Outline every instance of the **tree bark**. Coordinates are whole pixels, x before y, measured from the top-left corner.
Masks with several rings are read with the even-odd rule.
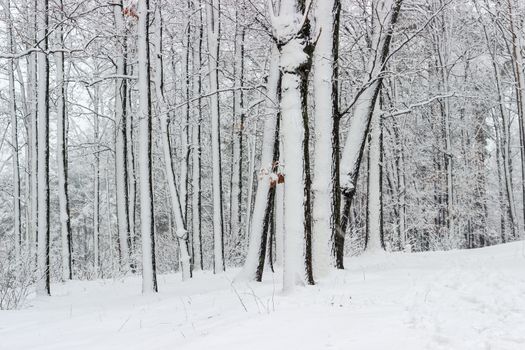
[[[58,170],[57,174],[58,180],[58,186],[60,218],[62,270],[62,280],[72,280],[72,238],[68,184],[67,130],[66,85],[64,71],[64,52],[60,51],[55,54],[56,60],[56,70],[58,90],[57,109],[57,154]],[[60,25],[57,32],[60,48],[64,47],[63,27]],[[60,18],[63,19],[63,1],[60,0],[59,4]]]
[[[224,224],[222,203],[223,203],[221,160],[220,113],[219,109],[218,88],[219,84],[218,75],[219,40],[220,26],[220,4],[219,0],[211,0],[206,3],[207,23],[207,33],[209,57],[209,71],[210,89],[212,93],[210,97],[211,129],[212,170],[213,210],[214,263],[213,265],[214,273],[218,273],[225,270],[224,253]]]
[[[264,265],[261,266],[261,256],[264,262],[266,238],[264,228],[271,187],[271,174],[274,163],[275,143],[277,133],[278,103],[278,91],[280,86],[279,55],[278,48],[274,46],[271,52],[270,65],[266,93],[267,98],[266,107],[266,112],[267,116],[264,121],[264,127],[262,145],[262,150],[259,180],[256,192],[253,213],[250,222],[249,243],[247,256],[243,268],[237,277],[238,279],[257,280],[261,279]]]
[[[316,24],[320,33],[313,56],[314,76],[313,74],[315,115],[315,132],[314,174],[312,183],[313,197],[313,239],[312,243],[314,276],[326,276],[331,262],[332,246],[330,242],[336,239],[340,225],[340,203],[339,178],[339,149],[338,80],[337,60],[338,56],[338,39],[340,8],[340,0],[327,0],[329,1],[318,2],[315,11]]]
[[[369,60],[369,72],[370,80],[355,101],[353,114],[345,146],[342,153],[340,173],[341,179],[341,189],[343,201],[343,209],[341,221],[341,230],[339,240],[336,240],[336,264],[337,268],[343,268],[344,242],[344,235],[347,229],[352,201],[355,194],[357,181],[364,150],[366,136],[370,127],[370,123],[385,71],[385,66],[389,51],[394,28],[401,10],[402,0],[378,0],[374,18],[377,23],[373,30],[372,43],[373,52]]]
[[[38,118],[37,122],[38,134],[38,147],[37,151],[38,157],[37,175],[38,203],[38,278],[37,293],[44,294],[50,295],[50,236],[49,179],[49,62],[46,52],[48,48],[49,20],[48,12],[49,8],[49,4],[48,0],[40,0],[37,5],[38,12],[37,37],[41,50],[37,52],[38,68]]]
[[[312,265],[312,253],[311,249],[312,235],[311,200],[311,185],[309,151],[309,127],[307,106],[308,84],[308,76],[310,72],[313,48],[313,44],[310,39],[310,24],[308,20],[309,7],[306,7],[304,1],[292,0],[281,1],[279,17],[285,16],[287,22],[293,23],[292,28],[285,28],[280,25],[281,21],[274,16],[271,8],[272,23],[281,56],[280,65],[282,76],[280,109],[281,107],[282,125],[283,150],[285,161],[285,170],[284,225],[285,229],[284,246],[283,287],[284,291],[291,291],[297,283],[314,284]]]
[[[128,163],[127,145],[128,141],[127,137],[128,117],[127,101],[128,93],[127,79],[117,78],[115,84],[115,118],[116,122],[115,133],[115,165],[117,216],[119,251],[120,267],[123,272],[129,271],[130,267],[130,251],[129,247],[130,229],[129,202],[129,183],[127,161]],[[127,37],[124,20],[122,12],[124,3],[120,0],[114,8],[115,27],[118,38],[118,45],[119,53],[116,59],[116,72],[117,76],[123,76],[127,75]]]
[[[139,160],[140,215],[142,244],[142,272],[143,276],[142,293],[158,292],[156,273],[155,254],[154,220],[153,197],[152,168],[151,169],[152,159],[151,149],[152,137],[151,94],[150,83],[149,14],[150,9],[149,0],[140,0],[138,4],[138,77],[139,101]]]

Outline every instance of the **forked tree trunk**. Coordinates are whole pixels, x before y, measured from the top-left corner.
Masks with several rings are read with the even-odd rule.
[[[310,24],[308,20],[309,9],[302,0],[283,0],[280,4],[279,18],[275,17],[273,5],[270,6],[271,20],[281,56],[280,65],[282,75],[280,108],[282,121],[281,126],[285,162],[284,205],[284,227],[285,231],[284,244],[283,289],[290,292],[297,283],[314,284],[312,268],[312,256],[311,245],[312,237],[311,198],[311,186],[309,152],[309,127],[307,106],[308,84],[308,77],[311,65],[313,46],[310,37]]]

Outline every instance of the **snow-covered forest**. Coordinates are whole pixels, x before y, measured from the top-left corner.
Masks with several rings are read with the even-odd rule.
[[[525,349],[525,244],[525,180],[525,2],[517,0],[0,0],[0,311],[0,326],[0,349],[171,349],[185,343],[188,349],[220,348],[292,349],[386,349]],[[305,322],[309,317],[324,323],[317,331]],[[36,332],[47,334],[48,342],[24,336]],[[384,343],[370,329],[386,330]],[[73,306],[86,316],[75,320]],[[32,322],[50,322],[40,331]],[[273,336],[289,338],[278,344]]]

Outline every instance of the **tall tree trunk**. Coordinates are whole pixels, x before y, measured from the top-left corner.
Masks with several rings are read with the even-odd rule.
[[[450,99],[447,97],[440,99],[440,109],[442,130],[442,134],[444,153],[444,162],[446,194],[445,199],[446,208],[443,213],[445,217],[443,218],[446,225],[447,234],[449,242],[454,242],[458,240],[456,233],[454,211],[454,190],[452,140],[451,127],[451,114]],[[437,36],[436,51],[437,66],[439,77],[439,82],[440,90],[447,94],[450,86],[449,79],[450,72],[449,65],[449,50],[450,44],[448,40],[448,27],[447,18],[444,11],[441,14],[439,33]],[[440,0],[438,6],[444,7],[444,1]]]
[[[128,190],[129,190],[128,170],[127,165],[128,160],[126,147],[128,142],[127,135],[128,117],[127,100],[128,94],[127,79],[123,78],[116,78],[115,105],[115,118],[116,122],[115,133],[115,167],[116,189],[117,215],[120,267],[125,272],[129,271],[130,265],[130,251],[128,242],[130,235],[129,200]],[[119,45],[118,44],[119,54],[116,59],[116,72],[117,76],[125,76],[127,73],[127,37],[123,14],[122,13],[123,1],[119,0],[118,5],[114,6],[114,12],[115,24]]]
[[[190,103],[185,103],[182,107],[182,131],[181,138],[182,158],[180,164],[180,182],[179,186],[180,190],[180,204],[182,208],[183,218],[186,221],[188,210],[188,198],[189,166],[189,159],[190,150],[189,146],[190,140]],[[191,24],[190,17],[188,17],[185,27],[184,40],[184,61],[182,64],[182,89],[185,102],[190,100],[190,55],[191,49],[190,45],[191,35]],[[188,12],[192,12],[192,5],[191,0],[187,0],[187,6],[186,8]]]
[[[161,4],[158,5],[156,14],[157,18],[156,27],[157,32],[155,36],[156,40],[155,44],[157,49],[155,69],[155,82],[157,102],[160,108],[161,138],[165,165],[165,169],[171,201],[171,206],[175,221],[176,231],[176,235],[179,243],[180,253],[180,263],[182,274],[182,279],[185,280],[192,277],[191,264],[189,250],[189,242],[184,213],[183,208],[176,184],[175,173],[173,167],[170,138],[169,133],[169,122],[167,109],[162,88],[163,84],[162,65],[162,23]]]
[[[127,164],[126,163],[128,178],[128,202],[129,224],[129,228],[128,245],[130,253],[130,265],[132,273],[136,272],[137,263],[136,260],[136,245],[137,235],[135,234],[136,222],[136,208],[137,202],[136,187],[137,189],[136,180],[136,165],[135,161],[134,132],[133,116],[131,106],[131,102],[133,95],[132,89],[128,89],[127,94],[127,112],[128,110],[126,121],[126,138],[127,142],[126,146]]]
[[[44,294],[50,295],[50,238],[49,177],[49,63],[47,54],[48,46],[49,22],[48,12],[49,8],[49,4],[48,0],[38,1],[38,12],[37,37],[40,49],[37,54],[38,64],[38,147],[37,151],[38,157],[37,175],[38,205],[38,277],[37,293]]]
[[[327,0],[329,1],[318,2],[315,11],[316,24],[319,28],[320,33],[313,56],[314,76],[313,75],[315,115],[315,132],[314,174],[312,183],[313,197],[313,236],[312,243],[314,276],[325,276],[328,272],[332,250],[330,241],[337,238],[340,219],[339,162],[339,148],[338,83],[337,61],[338,57],[338,38],[340,10],[340,0]]]
[[[383,211],[382,194],[383,190],[382,181],[383,164],[382,141],[382,115],[380,109],[379,99],[377,99],[376,106],[372,118],[368,141],[369,146],[368,157],[368,182],[366,226],[365,245],[366,252],[374,252],[386,249],[385,246],[383,231]]]
[[[279,17],[293,20],[293,28],[284,28],[279,25],[280,21],[272,14],[272,22],[279,49],[281,55],[280,64],[282,73],[281,96],[281,103],[283,150],[285,161],[285,186],[284,208],[285,212],[284,223],[285,230],[284,245],[283,290],[290,292],[298,282],[314,284],[312,268],[311,243],[312,237],[311,198],[311,186],[309,152],[309,127],[307,106],[308,84],[308,77],[311,65],[313,45],[310,39],[310,24],[308,20],[308,13],[309,9],[302,0],[283,0],[281,3]]]
[[[200,0],[198,0],[197,5],[199,9],[198,26],[198,46],[195,52],[193,65],[194,69],[194,80],[193,85],[194,91],[194,95],[199,97],[196,102],[196,119],[193,126],[192,137],[192,230],[192,256],[193,268],[202,270],[204,268],[202,254],[202,235],[201,231],[202,225],[202,207],[201,186],[202,182],[201,177],[201,151],[202,153],[201,138],[202,108],[202,101],[200,97],[202,93],[202,73],[201,75],[203,37],[202,8]]]
[[[38,98],[37,63],[37,53],[28,54],[27,65],[28,63],[28,95],[30,98],[30,104],[29,108],[30,112],[29,144],[30,150],[30,172],[31,176],[30,191],[31,195],[30,200],[31,213],[29,222],[30,230],[28,246],[30,255],[33,257],[35,252],[38,238],[38,117]],[[33,41],[30,45],[37,42],[37,2],[33,0],[27,0],[31,3],[28,6],[28,19],[34,23],[30,27],[30,37]]]
[[[99,241],[100,237],[100,146],[99,134],[100,132],[99,127],[100,90],[100,86],[97,84],[94,89],[93,97],[94,123],[94,142],[95,146],[94,153],[94,169],[93,216],[93,271],[95,279],[99,277],[100,259],[100,253],[99,251],[100,245]]]
[[[259,168],[263,169],[260,174],[259,181],[256,192],[253,213],[250,222],[249,244],[248,251],[244,266],[237,279],[261,280],[264,266],[260,264],[261,258],[264,263],[264,257],[266,253],[265,246],[266,243],[264,226],[267,219],[266,214],[270,196],[271,184],[271,173],[275,161],[274,157],[275,151],[275,140],[278,133],[277,128],[278,108],[278,90],[280,85],[279,54],[277,47],[273,46],[271,53],[270,64],[266,93],[267,98],[266,107],[266,116],[264,123],[262,146],[261,164]]]
[[[58,170],[57,174],[58,180],[58,186],[60,218],[61,243],[62,275],[62,280],[72,279],[72,238],[69,201],[68,184],[68,169],[67,146],[67,120],[66,97],[66,86],[64,72],[64,51],[59,51],[55,54],[56,60],[56,70],[58,90],[57,107],[57,154]],[[59,26],[57,35],[59,40],[60,48],[64,47],[63,27]],[[63,0],[59,1],[60,20],[63,20]]]
[[[223,209],[222,205],[223,201],[221,165],[221,153],[220,120],[218,92],[218,66],[219,46],[220,24],[220,4],[219,0],[211,0],[206,3],[208,51],[210,55],[209,60],[209,75],[211,95],[210,100],[211,126],[212,172],[213,210],[214,262],[214,274],[225,270],[224,253],[224,244]]]
[[[522,212],[525,226],[525,119],[525,95],[523,91],[525,88],[525,79],[523,71],[525,66],[523,61],[522,52],[523,41],[522,36],[522,32],[523,28],[516,28],[515,25],[513,0],[507,0],[510,21],[510,30],[512,45],[511,60],[512,58],[513,69],[515,80],[515,86],[517,106],[519,130],[521,169],[522,199]],[[513,240],[517,238],[517,231],[513,231]]]
[[[342,153],[340,173],[341,179],[341,189],[343,201],[343,209],[341,221],[341,235],[336,242],[336,264],[338,268],[343,268],[344,243],[344,235],[348,225],[352,201],[355,194],[357,181],[365,144],[365,140],[369,130],[371,118],[382,83],[386,62],[390,49],[390,44],[395,26],[401,9],[402,0],[377,0],[374,18],[375,25],[373,29],[372,42],[372,53],[369,59],[369,72],[370,80],[355,101],[353,114],[345,146]]]
[[[231,197],[230,238],[233,245],[241,241],[242,227],[242,213],[241,208],[243,189],[242,185],[243,171],[243,142],[245,115],[243,86],[244,82],[244,41],[245,31],[240,22],[243,15],[238,7],[236,10],[236,21],[235,40],[234,79],[235,83],[234,100],[233,150],[232,165],[232,180]]]
[[[154,292],[158,291],[156,274],[155,253],[154,221],[153,198],[152,159],[152,126],[151,103],[150,76],[149,41],[149,18],[150,4],[149,0],[140,0],[138,4],[138,79],[139,101],[139,160],[140,215],[142,244],[142,272],[143,276],[142,287],[143,293]]]

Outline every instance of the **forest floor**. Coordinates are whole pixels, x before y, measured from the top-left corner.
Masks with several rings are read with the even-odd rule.
[[[282,295],[280,274],[267,273],[264,283],[232,283],[236,270],[217,275],[206,272],[197,272],[191,281],[181,282],[179,274],[159,276],[159,294],[142,296],[140,276],[119,280],[77,281],[52,285],[54,296],[33,298],[24,309],[13,311],[0,311],[0,350],[45,349],[98,349],[152,350],[161,349],[265,350],[378,349],[441,349],[482,350],[525,349],[525,241],[508,244],[475,250],[410,254],[404,253],[368,255],[346,259],[346,271],[336,271],[315,286],[299,287],[291,294]]]

